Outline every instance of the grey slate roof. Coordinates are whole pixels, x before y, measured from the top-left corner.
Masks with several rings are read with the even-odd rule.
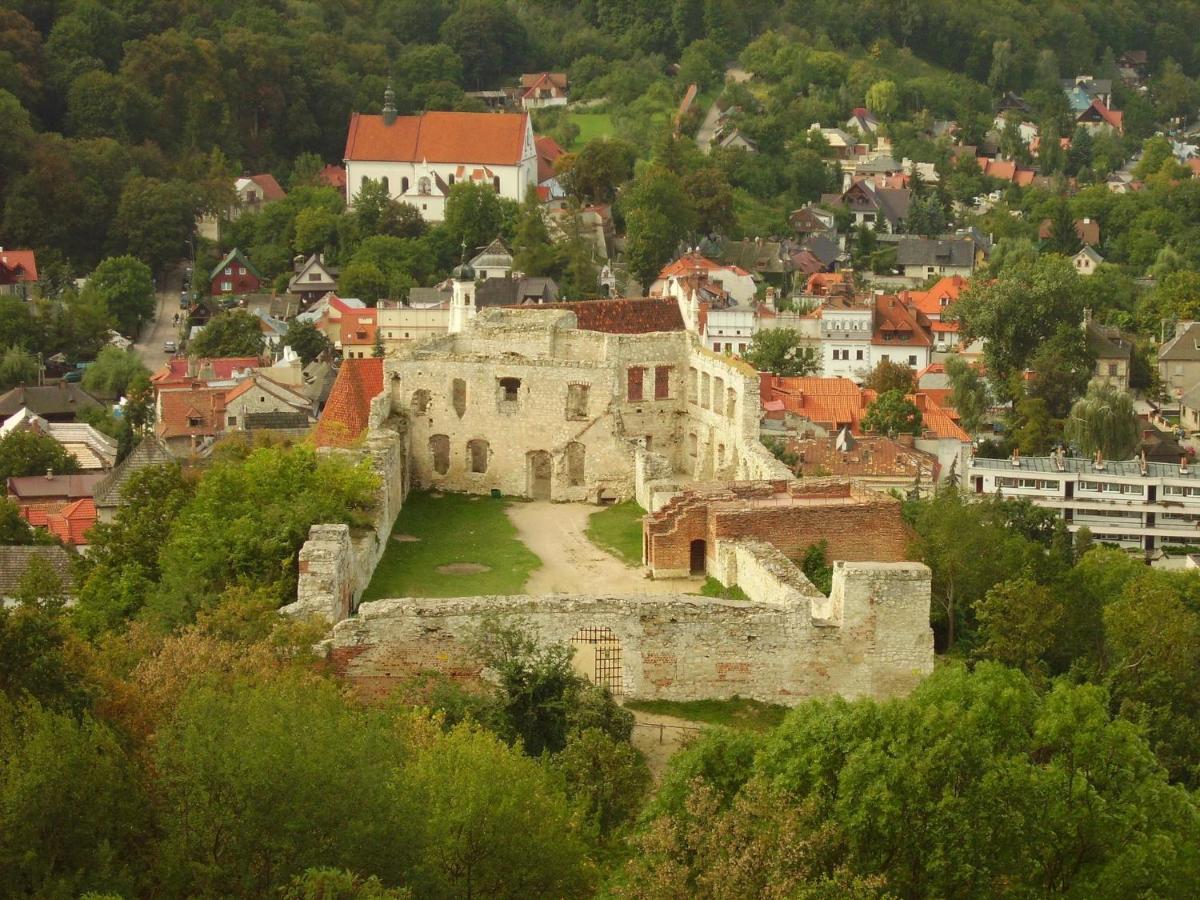
[[[1009,458],[996,459],[976,457],[970,463],[971,468],[999,470],[1017,475],[1027,471],[1060,475],[1070,473],[1095,476],[1096,480],[1103,480],[1104,476],[1141,477],[1140,463],[1136,460],[1120,461],[1104,460],[1104,470],[1096,470],[1092,458],[1066,457],[1063,461],[1064,472],[1059,470],[1053,457],[1020,457],[1020,468],[1012,466]],[[1187,473],[1180,473],[1178,465],[1148,461],[1146,478],[1200,479],[1200,466],[1190,465]]]
[[[1129,361],[1132,351],[1132,344],[1122,336],[1118,329],[1110,328],[1088,321],[1086,330],[1087,342],[1089,347],[1098,359],[1119,359]]]
[[[93,486],[93,497],[97,508],[115,508],[121,504],[121,492],[133,474],[149,466],[175,462],[174,458],[164,443],[152,435],[145,437],[129,454],[125,459]]]
[[[73,419],[82,411],[103,406],[98,399],[76,384],[61,382],[53,386],[17,386],[0,395],[0,417],[6,418],[24,408],[49,420]]]
[[[975,243],[969,239],[937,239],[907,236],[901,239],[897,245],[897,264],[903,266],[948,266],[970,268],[974,265]]]
[[[0,598],[13,597],[33,558],[37,557],[46,561],[60,578],[69,593],[72,586],[71,570],[71,555],[60,545],[29,545],[27,546],[0,546]]]
[[[1200,361],[1200,323],[1189,323],[1181,332],[1161,346],[1158,355],[1158,360],[1183,361]]]

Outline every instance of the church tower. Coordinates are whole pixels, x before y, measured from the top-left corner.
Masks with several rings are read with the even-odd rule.
[[[476,314],[475,299],[475,271],[469,263],[464,261],[452,270],[452,293],[450,306],[449,333],[460,333],[465,326]]]

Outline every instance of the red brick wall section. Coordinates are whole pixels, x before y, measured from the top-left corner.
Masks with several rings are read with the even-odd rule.
[[[709,561],[713,559],[717,540],[756,539],[771,544],[793,560],[798,560],[809,545],[825,539],[830,560],[895,562],[908,560],[908,551],[913,535],[901,517],[899,501],[882,494],[854,488],[849,481],[814,480],[805,482],[748,482],[688,490],[644,521],[644,533],[649,546],[648,563],[653,570],[680,571],[689,568],[691,541],[705,539]],[[810,499],[846,500],[835,505],[787,505],[788,496]],[[781,505],[769,505],[770,498],[778,499]]]

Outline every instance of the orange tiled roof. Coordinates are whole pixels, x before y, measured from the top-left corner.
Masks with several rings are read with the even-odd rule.
[[[342,189],[346,188],[346,171],[343,166],[331,165],[326,165],[318,175],[318,179],[321,183],[335,188]]]
[[[373,358],[347,359],[342,362],[336,379],[314,433],[314,441],[319,446],[347,446],[355,442],[366,430],[369,424],[370,406],[373,399],[383,392],[383,359]]]
[[[48,516],[47,529],[65,543],[74,546],[87,544],[86,535],[97,522],[97,512],[93,498],[86,498],[75,501],[64,506],[59,511]]]
[[[859,424],[867,403],[863,390],[850,379],[809,376],[801,377],[782,377],[760,372],[760,395],[765,407],[777,403],[783,404],[781,409],[831,427],[849,425],[854,432],[860,432]]]
[[[9,281],[1,283],[30,282],[37,282],[38,276],[35,254],[33,250],[24,249],[20,250],[0,250],[0,270],[10,272]]]
[[[823,273],[819,272],[811,275],[806,283],[806,294],[813,296],[822,296],[828,294],[833,286],[848,285],[852,283],[851,278],[846,272]]]
[[[896,296],[883,295],[876,298],[875,311],[875,328],[872,338],[872,344],[907,346],[932,346],[932,339],[929,329],[929,323],[919,311],[912,308]],[[905,334],[909,336],[897,340],[884,338],[888,334],[894,335]]]
[[[727,270],[739,275],[747,276],[751,274],[744,269],[735,265],[722,264],[709,259],[698,253],[688,253],[665,266],[660,272],[658,278],[665,279],[674,276],[685,276],[698,271],[706,273],[716,270]]]
[[[921,412],[922,416],[922,431],[932,431],[938,438],[951,438],[966,442],[970,442],[970,437],[957,423],[957,414],[950,410],[940,405],[928,391],[922,391],[908,396]]]
[[[223,381],[231,379],[235,370],[245,370],[259,367],[262,361],[257,357],[238,357],[234,358],[197,359],[196,372],[212,370],[213,380]],[[188,376],[188,360],[184,358],[171,358],[151,378],[152,382],[159,386],[181,383],[188,383],[198,379]]]
[[[379,115],[352,114],[345,151],[345,160],[518,165],[524,156],[528,117],[523,113],[426,112],[419,115],[398,117],[389,127]]]
[[[960,275],[942,277],[927,291],[907,291],[904,295],[916,309],[928,317],[940,317],[944,310],[958,300],[961,293],[968,285],[967,279]],[[944,305],[943,300],[950,301]]]
[[[564,149],[550,136],[536,136],[535,141],[535,149],[537,156],[538,173],[537,177],[539,185],[555,176],[555,161],[565,153]]]
[[[271,201],[282,199],[287,195],[273,175],[269,173],[265,173],[249,176],[249,178],[262,190],[264,200]]]
[[[159,420],[155,427],[156,433],[163,438],[195,436],[199,437],[216,435],[224,431],[224,416],[227,390],[218,388],[196,387],[191,389],[164,391],[159,396]]]
[[[69,503],[65,499],[45,502],[20,504],[19,509],[21,515],[31,525],[37,527],[46,527],[50,515],[57,513]]]

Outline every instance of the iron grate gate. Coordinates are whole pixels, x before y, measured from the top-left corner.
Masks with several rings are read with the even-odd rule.
[[[592,680],[596,685],[606,688],[615,696],[623,695],[623,670],[621,646],[619,641],[608,627],[590,627],[580,629],[572,639],[572,645],[587,645],[592,647],[594,654],[594,663]]]

